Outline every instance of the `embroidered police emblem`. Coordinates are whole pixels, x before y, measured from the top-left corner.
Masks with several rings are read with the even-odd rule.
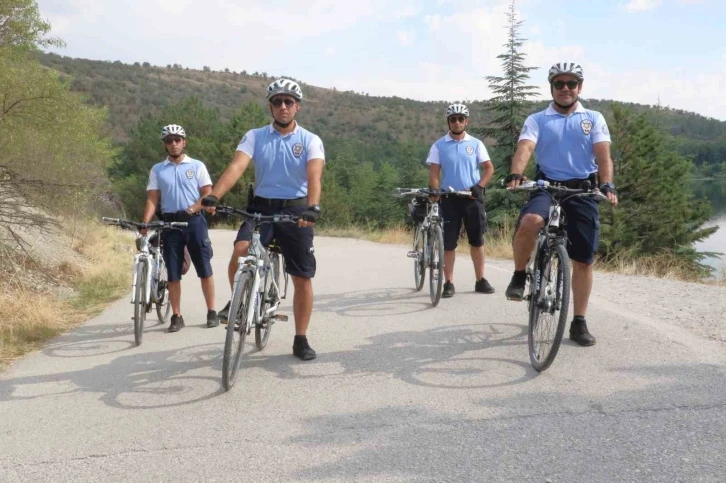
[[[247,139],[247,135],[244,135],[241,141],[241,143],[244,143]]]
[[[466,149],[466,151],[468,155],[472,155],[474,152],[474,148],[471,146],[467,146]]]
[[[592,127],[592,121],[586,119],[581,122],[581,126],[583,131],[585,135],[589,135],[591,131]]]
[[[194,175],[195,173],[193,169],[188,169],[185,173],[188,179],[190,179],[190,180],[194,178]]]
[[[303,145],[300,143],[295,143],[292,148],[293,154],[295,157],[300,157],[300,156],[302,153],[303,149]]]
[[[527,133],[526,132],[528,128],[526,124],[522,126],[521,134]]]
[[[324,148],[322,143],[320,143],[319,147],[321,152],[325,153],[324,152]]]
[[[609,135],[609,131],[607,127],[607,125],[603,125],[602,130],[603,134],[608,135]]]

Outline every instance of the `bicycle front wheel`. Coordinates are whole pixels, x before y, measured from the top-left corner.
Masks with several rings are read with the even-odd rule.
[[[143,336],[143,332],[146,313],[146,306],[145,299],[147,271],[148,269],[146,262],[142,260],[139,264],[137,270],[136,287],[134,301],[134,328],[135,342],[137,346],[141,344]]]
[[[441,298],[444,275],[443,271],[444,263],[444,257],[443,234],[442,229],[440,225],[434,225],[431,230],[428,240],[429,250],[429,272],[430,294],[433,307],[437,306]]]
[[[159,324],[166,324],[169,320],[171,309],[168,288],[168,272],[162,257],[159,260],[160,265],[159,278],[157,282],[156,308]]]
[[[535,282],[537,278],[537,270],[541,270],[539,290],[533,290],[530,311],[528,341],[530,360],[535,370],[539,372],[546,370],[553,362],[560,347],[568,315],[570,288],[570,264],[568,255],[565,248],[562,244],[556,244],[540,253],[538,267],[535,267]]]
[[[247,320],[248,308],[255,295],[252,292],[252,274],[244,271],[235,285],[230,306],[223,358],[223,385],[226,391],[231,389],[235,382],[241,362],[241,358],[247,333]]]
[[[268,308],[278,303],[280,299],[275,284],[279,288],[281,276],[280,263],[280,255],[276,253],[270,254],[270,268],[266,276],[259,313],[255,326],[255,343],[258,350],[263,350],[269,339],[271,333],[273,322],[270,318],[275,314],[270,314],[270,316],[266,316],[266,312]],[[272,283],[274,278],[275,285]]]
[[[414,273],[415,287],[416,291],[420,291],[424,284],[425,276],[424,245],[424,231],[420,224],[415,227],[413,246],[413,252],[415,252],[416,257],[414,260]]]

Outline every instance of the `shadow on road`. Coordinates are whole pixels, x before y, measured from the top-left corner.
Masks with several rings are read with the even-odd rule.
[[[328,312],[343,316],[356,317],[371,317],[394,316],[414,313],[433,308],[427,292],[418,292],[412,289],[400,288],[383,288],[315,296],[314,307],[314,312]]]
[[[108,363],[88,369],[43,375],[23,376],[11,379],[0,380],[0,401],[20,400],[82,392],[100,394],[100,399],[110,406],[127,409],[146,409],[184,405],[208,399],[221,393],[219,378],[195,374],[198,370],[220,365],[221,353],[219,344],[208,344],[200,346],[149,353],[130,354],[117,357]],[[79,344],[89,344],[93,342],[86,341]]]

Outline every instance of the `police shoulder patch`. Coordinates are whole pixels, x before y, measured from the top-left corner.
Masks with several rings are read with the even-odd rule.
[[[586,119],[581,122],[581,126],[583,131],[585,135],[589,135],[592,129],[592,123],[593,122],[588,119]]]
[[[303,144],[299,143],[295,143],[292,147],[293,155],[296,157],[300,157],[301,153],[302,155],[303,148]]]

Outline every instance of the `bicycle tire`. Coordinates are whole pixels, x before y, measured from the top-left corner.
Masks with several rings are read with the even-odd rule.
[[[264,321],[264,314],[269,307],[279,299],[279,295],[272,282],[273,278],[279,288],[280,281],[280,256],[276,253],[270,253],[270,270],[266,277],[262,294],[262,303],[258,304],[261,308],[257,311],[258,318],[255,322],[255,343],[258,350],[263,350],[269,339],[273,324],[269,321]]]
[[[234,287],[229,312],[223,357],[222,377],[225,390],[230,390],[233,386],[236,380],[241,361],[241,356],[246,338],[247,334],[247,314],[250,301],[254,299],[254,294],[251,293],[252,283],[251,272],[243,272]]]
[[[568,314],[571,281],[570,276],[570,264],[569,257],[564,246],[559,242],[540,251],[537,263],[541,266],[540,287],[538,293],[532,292],[528,337],[528,343],[530,360],[534,369],[539,372],[546,370],[553,362],[559,350],[563,336]],[[538,270],[535,265],[535,275]]]
[[[146,305],[144,302],[145,294],[147,263],[142,259],[141,259],[137,268],[137,273],[135,294],[134,301],[134,330],[135,342],[138,347],[141,343],[143,338],[143,332],[146,313]]]
[[[440,300],[442,292],[444,273],[443,274],[444,260],[443,233],[440,225],[436,224],[431,229],[429,236],[428,243],[430,247],[429,273],[430,293],[432,304],[435,308]]]
[[[169,320],[171,312],[171,308],[168,289],[168,272],[162,257],[159,260],[160,266],[159,275],[159,279],[157,283],[156,306],[157,317],[160,324],[166,324]]]
[[[414,278],[416,291],[421,291],[425,281],[425,275],[424,244],[424,231],[420,224],[415,227],[413,245],[413,251],[417,253],[417,257],[414,261]]]

